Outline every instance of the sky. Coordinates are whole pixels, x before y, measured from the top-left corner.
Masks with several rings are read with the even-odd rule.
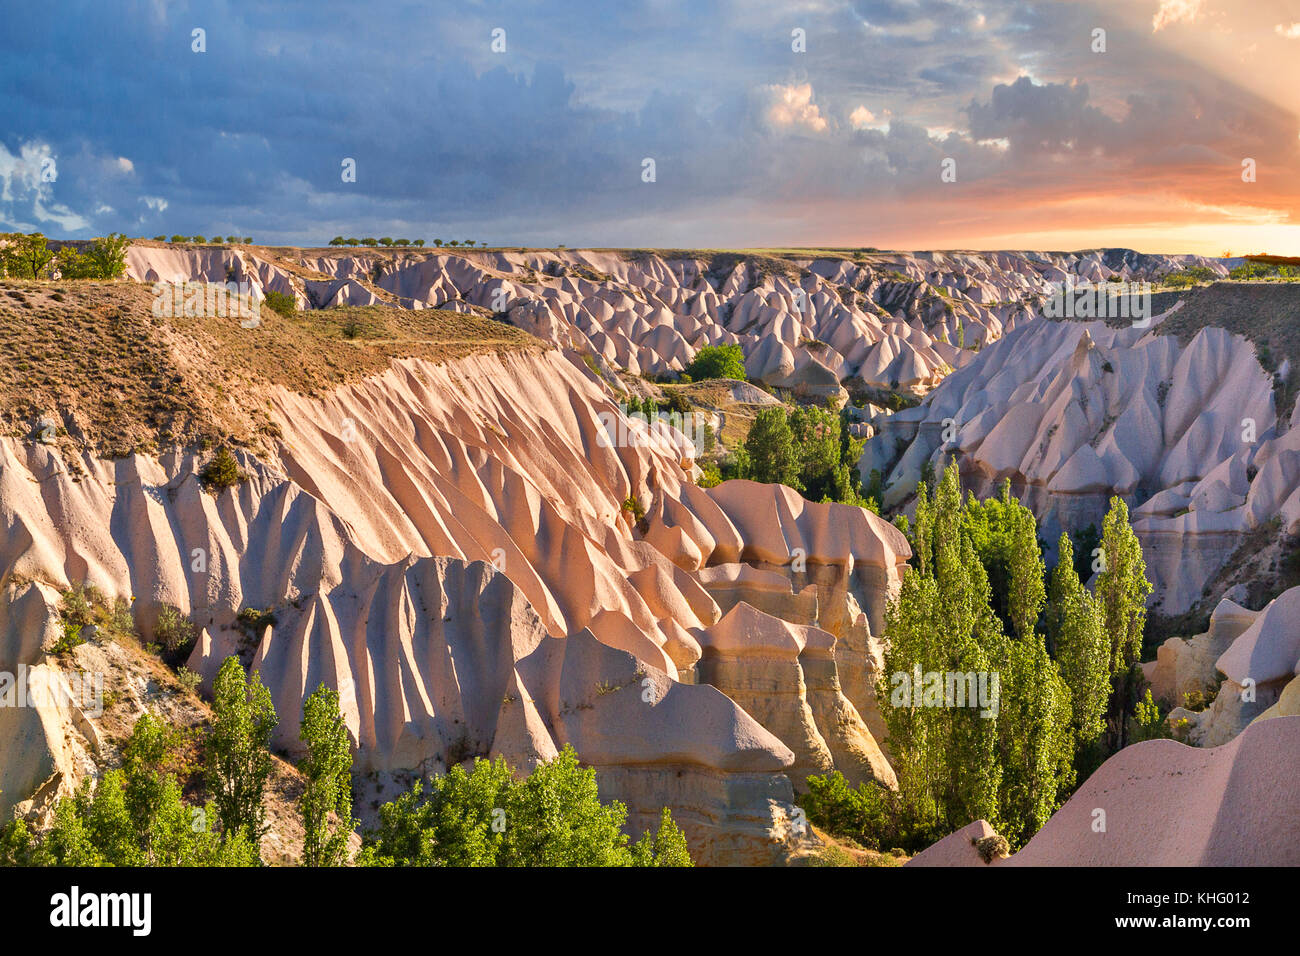
[[[1148,252],[1300,254],[1300,0],[1087,0],[1024,2],[924,0],[677,0],[445,2],[56,0],[7,8],[0,40],[0,231],[41,231],[53,237],[239,234],[266,244],[325,244],[334,235],[473,240],[494,245],[703,248],[1078,249],[1120,245]]]

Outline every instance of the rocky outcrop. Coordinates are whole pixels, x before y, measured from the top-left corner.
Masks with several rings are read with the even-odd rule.
[[[1107,760],[1019,852],[990,866],[1300,866],[1300,788],[1294,787],[1294,771],[1300,759],[1300,717],[1284,717],[1257,723],[1227,744],[1205,751],[1168,740],[1149,741],[1130,746]],[[982,833],[988,824],[980,821],[941,840],[907,865],[984,865],[971,846],[972,830]]]
[[[885,506],[905,505],[927,461],[937,467],[950,456],[959,463],[965,485],[980,495],[991,494],[1004,479],[1039,519],[1040,534],[1052,549],[1061,530],[1100,525],[1112,494],[1128,500],[1155,592],[1151,601],[1163,614],[1180,614],[1205,595],[1205,588],[1249,534],[1279,515],[1285,530],[1300,531],[1300,430],[1277,424],[1272,377],[1260,365],[1251,342],[1216,328],[1202,328],[1183,347],[1175,337],[1159,334],[1160,316],[1149,327],[1111,327],[1102,322],[1038,322],[1019,327],[947,378],[921,405],[875,421],[878,433],[866,446],[859,466],[864,478],[877,469],[885,476]]]

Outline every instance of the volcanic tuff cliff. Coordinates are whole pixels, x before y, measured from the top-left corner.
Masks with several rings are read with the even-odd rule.
[[[753,629],[728,630],[706,569],[800,562],[802,575],[828,569],[837,606],[806,613],[865,644],[909,549],[893,526],[856,508],[811,504],[774,487],[699,489],[690,482],[689,444],[663,439],[634,421],[624,424],[645,441],[610,443],[601,415],[621,416],[606,385],[573,356],[525,345],[496,347],[447,361],[395,356],[386,368],[308,396],[277,382],[274,367],[229,396],[231,420],[267,416],[254,441],[236,452],[246,480],[213,496],[202,489],[196,473],[208,453],[171,448],[106,460],[67,439],[0,438],[0,583],[8,589],[0,641],[4,669],[40,664],[57,633],[55,589],[91,582],[107,597],[131,598],[146,639],[163,605],[175,605],[202,629],[188,663],[209,684],[224,657],[236,653],[262,674],[281,715],[276,744],[293,753],[302,698],[322,680],[339,688],[360,772],[438,772],[466,757],[499,753],[525,768],[571,744],[598,771],[603,794],[626,801],[634,829],[655,822],[660,806],[672,806],[703,863],[779,860],[797,841],[788,828],[793,792],[789,771],[812,738],[854,778],[893,776],[849,694],[871,693],[866,684],[840,685],[833,633],[805,625],[794,629],[759,610],[745,610]],[[22,745],[1,760],[5,810],[39,790],[48,802],[88,770],[68,741],[95,736],[93,715],[46,707],[20,713]],[[752,715],[725,695],[773,679],[809,716],[798,728],[771,711]],[[77,415],[90,396],[71,395],[58,411],[65,428],[91,446],[95,437]],[[271,611],[275,623],[250,641],[235,619],[245,607]],[[194,363],[199,334],[162,322],[171,347]],[[746,671],[717,675],[718,655],[738,650],[749,660]],[[273,346],[282,334],[269,316],[264,328],[239,331]],[[208,387],[236,371],[213,364],[197,372]],[[644,535],[623,505],[631,497],[645,504]],[[651,542],[672,540],[668,554]]]
[[[959,419],[965,467],[984,482],[1021,473],[1036,511],[1076,518],[1103,498],[1111,463],[1121,492],[1164,481],[1138,527],[1149,547],[1160,520],[1215,531],[1210,514],[1272,507],[1288,515],[1293,433],[1277,430],[1270,381],[1238,340],[1211,328],[1188,342],[1093,325],[1032,320],[1050,281],[1158,276],[1191,260],[1111,251],[1080,255],[1023,253],[883,254],[799,259],[693,253],[491,252],[452,254],[162,247],[133,245],[128,274],[137,281],[248,281],[258,291],[284,291],[312,309],[247,330],[231,319],[150,316],[146,285],[18,285],[0,309],[9,349],[41,335],[44,364],[13,363],[0,379],[9,433],[0,439],[0,669],[50,665],[46,652],[57,635],[57,589],[91,581],[109,596],[134,597],[137,621],[148,638],[163,604],[175,605],[202,627],[188,664],[209,682],[228,653],[261,670],[282,718],[276,744],[293,752],[302,697],[323,680],[339,688],[360,771],[388,776],[437,771],[475,754],[502,754],[524,768],[571,743],[640,830],[670,805],[703,863],[782,860],[800,841],[790,824],[792,794],[806,773],[837,768],[852,780],[893,781],[874,693],[884,609],[910,550],[893,526],[860,508],[808,502],[786,488],[734,481],[707,490],[693,484],[693,446],[674,431],[623,419],[614,373],[679,371],[703,343],[739,343],[753,378],[812,397],[835,397],[842,387],[926,392],[948,376],[922,407],[873,421],[882,434],[866,456],[902,484],[931,456],[935,421]],[[43,805],[93,768],[97,720],[73,707],[0,713],[13,726],[0,765],[0,811],[34,796]],[[1167,597],[1198,586],[1219,560],[1207,545],[1189,558],[1149,559]],[[214,439],[234,445],[246,480],[213,496],[195,477]],[[1244,399],[1257,419],[1262,447],[1243,455],[1228,433]],[[275,623],[251,637],[235,620],[241,609],[271,610]],[[608,442],[609,422],[638,440]]]

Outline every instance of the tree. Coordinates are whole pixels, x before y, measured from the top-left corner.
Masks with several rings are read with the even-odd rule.
[[[304,831],[303,866],[338,866],[346,862],[348,838],[357,824],[352,815],[351,769],[352,758],[347,730],[340,711],[338,692],[322,684],[304,703],[300,737],[307,745],[307,756],[298,767],[305,778],[304,790],[299,805]]]
[[[743,352],[738,344],[714,346],[707,345],[700,348],[685,371],[692,381],[723,378],[746,381],[746,372]]]
[[[1110,648],[1098,602],[1082,583],[1076,570],[1069,536],[1063,532],[1059,541],[1059,558],[1049,586],[1047,625],[1048,639],[1062,677],[1070,691],[1072,728],[1078,745],[1085,746],[1096,740],[1105,728],[1103,718],[1111,692],[1109,664]]]
[[[4,250],[4,258],[6,262],[6,271],[17,277],[39,279],[45,276],[51,262],[55,257],[55,253],[48,248],[46,238],[42,233],[36,232],[29,234],[14,233],[6,236],[8,243]]]
[[[964,523],[989,578],[995,611],[1010,631],[1023,640],[1033,633],[1046,598],[1044,579],[1045,570],[1037,540],[1037,527],[1033,514],[1010,494],[1010,481],[1003,481],[998,497],[982,503],[971,497],[964,514]]]
[[[689,859],[682,834],[665,810],[657,833],[630,847],[622,829],[627,809],[617,801],[605,806],[599,801],[594,770],[580,767],[575,752],[568,745],[555,759],[539,766],[523,780],[516,780],[504,757],[491,761],[478,758],[469,772],[457,763],[447,774],[430,781],[427,797],[422,784],[417,782],[412,790],[380,808],[380,825],[358,858],[358,864],[374,866],[684,866]]]
[[[96,788],[88,778],[74,795],[57,803],[51,828],[37,839],[20,819],[0,832],[0,865],[51,866],[256,866],[259,862],[256,845],[245,834],[219,831],[209,824],[218,818],[214,803],[201,808],[187,806],[182,800],[180,783],[165,767],[174,761],[175,732],[162,721],[147,714],[138,719],[123,749],[123,768],[106,771]]]
[[[215,245],[221,245],[225,242],[222,236],[215,236],[209,241]]]
[[[153,237],[154,241],[162,242],[166,242],[166,236],[162,235],[157,236]]]
[[[1129,523],[1127,505],[1119,496],[1113,496],[1103,524],[1101,543],[1102,568],[1097,578],[1095,589],[1102,612],[1104,630],[1110,640],[1110,673],[1114,689],[1108,716],[1111,750],[1123,749],[1127,742],[1128,718],[1132,716],[1138,689],[1142,683],[1141,670],[1138,665],[1146,616],[1145,603],[1153,588],[1147,578],[1140,544]]]
[[[371,237],[361,238],[360,243],[363,245],[370,247],[374,247],[378,245],[378,241],[374,238]]]
[[[798,464],[793,443],[793,436],[783,405],[763,408],[757,415],[744,444],[748,456],[753,480],[766,483],[779,483],[798,489]]]
[[[403,238],[393,240],[395,245],[405,247],[411,245],[411,240]]]
[[[224,827],[229,830],[242,830],[255,842],[265,831],[263,798],[272,767],[269,745],[277,720],[270,694],[256,673],[248,680],[238,657],[231,656],[225,660],[214,682],[213,697],[213,725],[206,747],[206,779]]]
[[[188,237],[180,235],[172,235],[169,241],[174,244],[185,243],[189,241]]]
[[[823,409],[801,405],[790,412],[788,420],[798,464],[799,488],[806,497],[813,501],[828,500],[831,480],[840,457],[839,423],[835,415]]]
[[[440,247],[444,244],[442,239],[435,239],[434,241],[434,245],[438,247]]]
[[[111,233],[106,237],[98,238],[88,245],[83,253],[88,264],[89,278],[104,280],[116,279],[125,273],[126,256],[131,241],[122,233]]]
[[[413,241],[413,245],[419,247],[423,247],[425,244],[425,240],[421,239],[417,239]]]
[[[345,239],[341,236],[336,236],[329,241],[328,245],[333,246],[341,246],[345,244]]]
[[[647,830],[631,849],[632,865],[643,867],[665,867],[686,868],[693,867],[684,833],[673,821],[670,810],[666,807],[661,810],[660,824],[653,836]]]
[[[351,247],[359,246],[361,242],[358,238],[351,238],[351,237],[345,240],[345,244]]]
[[[204,236],[200,235],[196,235],[192,237],[191,241],[196,244],[206,244],[207,240]]]
[[[1033,574],[1041,590],[1041,560],[1033,517],[1007,493],[984,504],[962,497],[957,469],[949,464],[932,496],[925,481],[918,486],[915,522],[910,529],[917,564],[905,570],[899,596],[886,608],[886,661],[877,689],[899,784],[898,826],[905,832],[938,837],[983,816],[1018,846],[1036,831],[1055,808],[1073,780],[1070,692],[1035,625],[1043,597],[1035,597]],[[986,560],[1020,596],[1001,620],[994,610],[994,593]],[[987,702],[982,692],[978,708],[970,703],[970,678],[987,680]],[[914,681],[924,678],[924,692],[917,694]]]
[[[383,237],[378,240],[379,245],[386,247],[391,247],[393,244],[393,239],[390,237]]]

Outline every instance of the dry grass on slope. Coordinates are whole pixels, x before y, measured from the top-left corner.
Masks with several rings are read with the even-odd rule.
[[[88,451],[109,458],[176,445],[206,447],[224,441],[254,447],[275,430],[266,412],[266,392],[274,385],[312,396],[385,370],[395,358],[414,357],[440,363],[482,353],[537,352],[548,346],[519,329],[480,317],[436,310],[411,311],[379,306],[300,311],[285,318],[263,307],[260,328],[244,329],[237,318],[154,317],[151,286],[127,282],[32,282],[0,280],[0,431],[12,437],[28,441],[41,435],[43,421],[53,428],[52,441],[68,452]]]
[[[1182,308],[1160,324],[1158,333],[1176,336],[1183,346],[1203,327],[1218,327],[1242,336],[1254,343],[1262,365],[1271,372],[1277,372],[1285,358],[1290,360],[1289,374],[1275,385],[1275,396],[1279,417],[1285,418],[1291,411],[1300,385],[1300,283],[1257,281],[1215,282],[1208,286],[1191,289],[1180,296],[1186,301]]]

